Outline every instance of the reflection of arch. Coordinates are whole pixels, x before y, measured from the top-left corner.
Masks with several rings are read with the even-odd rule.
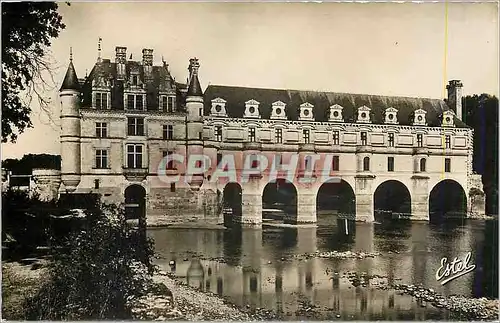
[[[407,216],[411,216],[411,195],[406,185],[396,180],[387,180],[378,186],[374,193],[374,207],[375,213],[381,215],[385,214],[390,215],[394,213],[404,213],[401,215]]]
[[[364,157],[363,162],[363,171],[369,171],[370,169],[370,158],[368,157]]]
[[[225,185],[223,192],[222,201],[223,206],[224,218],[224,224],[227,225],[232,222],[231,220],[231,216],[241,216],[242,212],[242,190],[241,186],[237,183],[232,182]]]
[[[297,190],[293,184],[285,179],[278,179],[270,182],[265,186],[262,195],[262,202],[263,214],[265,209],[269,215],[275,215],[279,216],[284,215],[295,217],[297,213]]]
[[[339,181],[341,182],[334,182],[332,181],[323,183],[320,187],[317,194],[316,201],[316,210],[321,211],[326,210],[344,214],[355,214],[355,196],[354,191],[349,183],[344,180]]]
[[[144,220],[146,215],[145,209],[146,199],[145,200],[146,195],[146,191],[142,186],[137,184],[129,185],[125,190],[125,210],[127,219],[135,219]]]
[[[191,262],[186,274],[186,280],[187,284],[193,287],[198,288],[203,291],[203,285],[205,274],[203,266],[200,260],[198,259],[192,259]]]
[[[430,192],[429,201],[429,211],[430,217],[438,216],[457,217],[465,217],[467,209],[467,201],[465,192],[462,186],[454,180],[446,179],[436,184]]]

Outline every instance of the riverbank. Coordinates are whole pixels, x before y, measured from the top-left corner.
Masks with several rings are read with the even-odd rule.
[[[165,272],[161,271],[154,275],[153,279],[155,283],[165,286],[165,292],[156,294],[152,293],[140,298],[134,302],[133,319],[148,320],[167,320],[204,321],[208,320],[213,321],[229,321],[272,320],[278,318],[269,311],[261,309],[254,311],[239,308],[218,295],[200,291],[177,280]]]
[[[187,285],[166,272],[160,271],[153,276],[154,285],[160,286],[146,295],[136,299],[130,300],[133,315],[132,319],[143,320],[183,320],[188,321],[211,320],[221,321],[278,320],[284,319],[280,313],[275,313],[271,310],[258,308],[253,310],[247,307],[239,307],[216,294],[209,292],[204,292]],[[23,320],[23,303],[25,298],[35,294],[46,278],[46,270],[47,260],[33,260],[27,259],[24,263],[16,262],[2,262],[2,318],[10,320]],[[392,286],[382,283],[371,285],[381,289],[394,289],[403,294],[411,295],[418,299],[422,307],[429,306],[446,309],[470,319],[481,320],[498,320],[499,300],[491,300],[484,298],[469,298],[457,295],[446,297],[437,294],[431,289],[427,289],[422,286],[405,285],[403,284]],[[300,310],[314,320],[316,312],[314,303]],[[367,285],[362,282],[358,282],[356,278],[368,281],[371,277],[365,277],[361,274],[360,278],[354,273],[350,273],[355,279],[350,280],[354,287]],[[326,255],[318,254],[313,256],[321,257]]]

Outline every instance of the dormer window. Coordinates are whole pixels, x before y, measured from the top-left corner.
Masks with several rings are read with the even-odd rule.
[[[300,120],[314,120],[313,113],[313,105],[307,102],[306,102],[300,105],[300,112],[299,116]]]
[[[95,108],[99,110],[104,110],[108,109],[109,105],[108,104],[108,93],[104,92],[94,92]]]
[[[249,118],[260,118],[259,107],[259,102],[253,99],[250,100],[246,102],[245,103],[245,108],[244,117]]]
[[[285,109],[286,105],[284,102],[280,101],[277,101],[272,104],[271,120],[272,119],[277,119],[286,120],[287,118],[285,113]]]
[[[454,127],[454,118],[455,114],[452,110],[448,110],[443,112],[442,121],[442,126],[445,127]]]
[[[216,116],[223,117],[227,117],[226,106],[226,100],[225,100],[221,98],[216,98],[212,100],[211,115]]]
[[[127,94],[126,97],[126,102],[127,104],[126,109],[129,110],[138,110],[142,111],[145,110],[145,95],[141,94]]]
[[[371,123],[370,117],[370,113],[371,109],[370,108],[366,106],[361,106],[363,107],[358,108],[358,115],[357,122],[364,123]]]
[[[343,107],[337,104],[331,106],[330,109],[329,121],[339,122],[343,122],[343,114],[342,116]]]
[[[175,96],[171,95],[164,95],[160,96],[160,103],[161,111],[168,112],[175,112]]]
[[[417,109],[419,110],[415,110],[414,113],[413,125],[418,126],[425,126],[427,125],[426,118],[426,111],[422,109]]]
[[[398,124],[397,115],[398,110],[392,107],[390,107],[385,110],[385,123],[388,124]]]

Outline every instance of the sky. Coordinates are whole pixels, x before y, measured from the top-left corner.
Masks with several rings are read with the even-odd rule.
[[[172,74],[179,81],[186,80],[189,58],[199,57],[200,67],[199,76],[203,88],[211,84],[261,87],[436,98],[446,98],[445,86],[448,80],[459,79],[464,83],[463,95],[487,93],[499,96],[499,62],[498,3],[364,3],[168,3],[164,2],[132,3],[117,2],[81,3],[60,4],[59,9],[66,27],[53,42],[50,50],[56,66],[56,87],[45,94],[52,98],[50,117],[35,104],[31,107],[33,127],[21,134],[16,144],[2,144],[2,158],[19,158],[28,153],[60,154],[58,89],[63,79],[69,60],[69,48],[72,47],[73,60],[78,76],[82,77],[91,70],[97,59],[98,38],[102,38],[102,57],[114,60],[116,46],[127,46],[127,59],[132,54],[134,60],[141,60],[143,48],[153,48],[155,64],[161,64],[162,56],[169,65]]]

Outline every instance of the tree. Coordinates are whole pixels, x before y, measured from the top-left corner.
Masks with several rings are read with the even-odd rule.
[[[498,98],[487,94],[467,96],[462,101],[464,112],[464,122],[474,129],[474,144],[473,167],[476,172],[482,175],[483,186],[486,194],[486,209],[488,214],[498,214],[498,116]]]
[[[48,111],[50,100],[42,95],[51,85],[55,84],[52,74],[53,67],[51,61],[47,58],[52,39],[58,37],[60,31],[66,27],[62,22],[62,17],[57,13],[58,4],[51,2],[11,2],[2,4],[2,142],[10,141],[15,142],[19,133],[32,126],[30,118],[32,97],[36,97],[42,110]]]

